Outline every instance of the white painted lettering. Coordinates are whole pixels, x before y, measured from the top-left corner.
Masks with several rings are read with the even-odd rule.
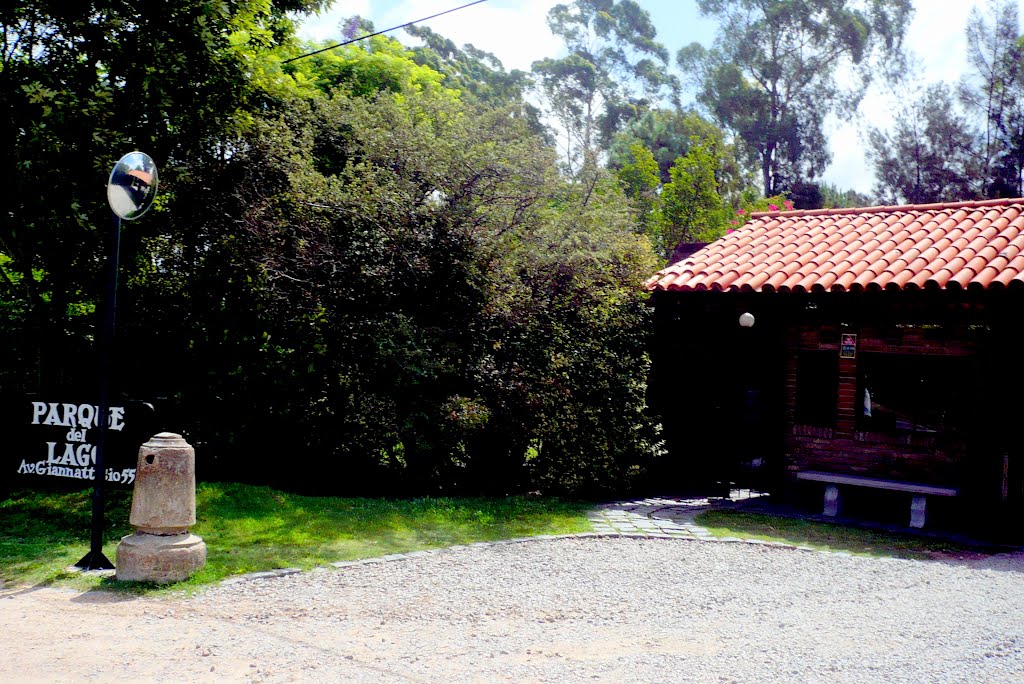
[[[44,422],[44,424],[49,425],[61,426],[64,424],[62,419],[59,415],[59,411],[58,410],[59,404],[55,403],[49,403],[49,411],[47,417]]]
[[[117,431],[121,431],[125,425],[123,423],[124,407],[110,407],[110,416],[109,429]]]
[[[73,428],[78,427],[86,430],[97,426],[99,418],[99,407],[88,403],[79,404],[32,401],[33,411],[32,424],[41,424]],[[125,409],[121,406],[113,406],[108,408],[108,426],[111,430],[122,431],[124,426],[124,417]]]
[[[75,454],[74,446],[71,444],[65,444],[64,453],[57,463],[60,465],[75,465],[77,461]]]
[[[86,466],[90,465],[90,462],[95,463],[95,446],[88,444],[80,444],[75,451],[75,463],[80,466]]]
[[[88,429],[95,426],[95,417],[96,409],[91,405],[87,404],[79,405],[78,412],[78,423],[81,428]]]

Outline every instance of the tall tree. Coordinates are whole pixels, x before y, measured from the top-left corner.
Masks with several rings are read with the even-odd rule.
[[[614,132],[662,96],[675,94],[678,85],[668,71],[669,52],[656,40],[656,29],[648,13],[632,0],[575,0],[571,3],[557,5],[548,13],[548,23],[553,33],[564,40],[569,54],[560,59],[548,58],[533,63],[533,70],[550,109],[562,130],[559,136],[570,171],[579,172],[589,154],[592,162],[598,147],[607,146]]]
[[[404,29],[411,35],[423,41],[423,45],[411,49],[414,61],[427,66],[446,76],[445,87],[466,91],[479,102],[492,105],[522,104],[526,90],[531,84],[529,73],[519,70],[505,71],[503,64],[497,57],[470,44],[459,47],[452,41],[426,27],[411,26]]]
[[[823,127],[827,114],[852,115],[876,69],[899,69],[901,42],[912,11],[911,0],[697,0],[701,14],[719,19],[719,31],[712,50],[695,43],[680,50],[676,59],[685,72],[691,73],[700,101],[720,124],[737,135],[760,171],[763,191],[767,197],[789,189],[794,182],[812,180],[822,172],[830,157]],[[848,68],[855,72],[849,86],[842,85],[836,74]]]
[[[951,89],[943,84],[932,84],[918,97],[910,97],[910,104],[898,113],[891,134],[874,128],[870,130],[868,156],[875,169],[876,184],[874,191],[882,201],[889,203],[922,203],[963,200],[980,195],[980,189],[976,181],[979,177],[976,152],[978,136],[957,108]]]
[[[1017,197],[1022,194],[1022,176],[1024,169],[1024,53],[1019,43],[1018,3],[1007,0],[1001,2],[991,1],[984,12],[977,7],[972,8],[966,30],[968,48],[967,59],[971,71],[961,79],[959,90],[960,99],[979,124],[980,130],[977,153],[982,195],[989,197],[1010,196]]]
[[[445,76],[445,86],[465,93],[466,98],[486,105],[498,107],[512,105],[519,109],[530,124],[531,128],[539,133],[547,132],[541,121],[540,110],[525,98],[527,90],[534,84],[529,73],[516,69],[505,71],[503,64],[495,55],[468,44],[458,47],[450,40],[425,27],[412,26],[405,28],[407,32],[423,41],[424,45],[412,48],[413,58],[417,63],[428,67]]]

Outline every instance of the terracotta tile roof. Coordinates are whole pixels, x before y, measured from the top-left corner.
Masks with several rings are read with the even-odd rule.
[[[744,226],[655,274],[646,284],[648,290],[687,291],[857,291],[867,289],[939,289],[1024,287],[1024,198],[959,203],[758,213]]]

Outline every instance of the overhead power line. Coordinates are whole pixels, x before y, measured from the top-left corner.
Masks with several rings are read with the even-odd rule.
[[[436,14],[383,30],[330,46],[282,61],[282,64],[285,64],[353,43],[369,38],[419,23],[476,5],[488,0],[475,0],[475,1]]]

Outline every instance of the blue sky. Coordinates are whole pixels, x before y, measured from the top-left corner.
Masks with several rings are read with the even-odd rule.
[[[472,43],[478,48],[494,53],[509,68],[528,70],[534,60],[560,54],[563,46],[548,30],[545,20],[548,11],[559,0],[489,0],[483,3],[430,21],[424,24],[459,44]],[[985,5],[984,0],[915,0],[916,13],[907,35],[907,44],[920,64],[924,83],[940,80],[955,82],[965,70],[964,55],[966,44],[964,29],[971,7]],[[824,175],[824,181],[865,192],[871,189],[872,175],[863,153],[866,126],[887,127],[891,121],[891,115],[908,96],[908,92],[892,93],[881,83],[871,89],[861,106],[862,118],[858,122],[846,123],[835,120],[829,122],[833,162]],[[354,14],[371,19],[378,30],[401,24],[465,4],[469,0],[336,0],[330,11],[304,21],[301,32],[305,37],[318,40],[339,37],[339,21]],[[637,0],[648,11],[658,30],[658,39],[674,54],[681,47],[695,41],[711,44],[715,34],[715,22],[699,17],[694,0]],[[408,44],[412,38],[402,30],[393,36]]]

